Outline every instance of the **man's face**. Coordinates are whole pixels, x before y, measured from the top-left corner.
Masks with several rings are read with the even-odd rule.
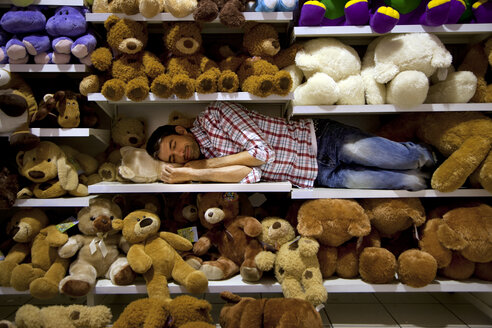
[[[158,154],[158,158],[162,161],[172,163],[178,163],[182,164],[199,158],[200,152],[198,144],[192,135],[186,132],[182,134],[169,135],[165,137],[161,140],[159,153]]]

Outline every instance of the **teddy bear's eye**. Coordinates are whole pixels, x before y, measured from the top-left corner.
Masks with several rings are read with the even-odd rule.
[[[113,220],[114,218],[114,216],[110,216],[110,220]]]
[[[33,156],[32,161],[36,161],[36,157],[34,157]]]
[[[48,157],[47,162],[51,162],[51,158],[49,158]]]
[[[140,218],[137,218],[137,222],[141,221],[140,220]]]
[[[95,217],[91,217],[90,220],[93,221],[95,220]]]
[[[68,115],[67,116],[66,114],[65,119],[68,119]]]

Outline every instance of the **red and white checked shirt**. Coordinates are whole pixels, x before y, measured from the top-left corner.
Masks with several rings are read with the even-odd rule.
[[[317,174],[316,147],[313,143],[312,133],[313,129],[313,123],[311,119],[301,119],[293,121],[288,121],[283,118],[271,117],[252,111],[237,103],[225,102],[218,101],[211,104],[197,117],[191,130],[196,139],[205,158],[214,158],[238,153],[246,150],[255,158],[266,163],[257,167],[253,167],[251,172],[240,183],[252,183],[260,181],[288,181],[301,188],[312,188]]]

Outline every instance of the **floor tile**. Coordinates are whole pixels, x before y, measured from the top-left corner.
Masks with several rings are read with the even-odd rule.
[[[413,293],[409,292],[403,292],[401,293],[375,293],[375,297],[383,304],[392,303],[405,303],[403,304],[412,303],[426,303],[424,304],[433,303],[437,303],[439,302],[428,293],[422,292]]]
[[[65,295],[59,295],[53,298],[44,300],[45,299],[39,299],[33,298],[28,302],[31,304],[39,306],[58,305],[80,304],[86,304],[86,297],[73,298]]]
[[[351,326],[352,327],[398,327],[397,323],[380,304],[327,304],[325,310],[334,328]]]
[[[373,293],[328,293],[328,298],[326,304],[337,303],[360,303],[358,304],[367,303],[378,303],[377,299]]]
[[[28,302],[32,299],[32,295],[3,295],[1,296],[0,297],[0,303],[3,307],[3,305],[7,306],[12,305],[22,305]]]
[[[393,304],[383,304],[395,320],[403,327],[461,327],[467,327],[464,323],[450,311],[440,304],[414,304],[397,303]]]
[[[15,317],[15,313],[17,310],[19,306],[0,306],[0,320],[7,320],[14,321]]]
[[[439,292],[435,292],[437,293],[431,293],[432,296],[441,303],[447,304],[450,303],[461,303],[459,304],[469,303],[469,302],[466,297],[463,293]]]
[[[481,326],[486,325],[484,326],[492,327],[492,319],[486,315],[474,306],[470,304],[446,304],[445,306],[451,311],[460,319],[468,325],[471,326]]]

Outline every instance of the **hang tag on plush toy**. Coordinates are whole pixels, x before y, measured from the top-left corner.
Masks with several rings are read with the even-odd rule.
[[[194,241],[195,243],[198,239],[197,227],[195,226],[191,226],[193,227],[188,227],[180,229],[177,230],[177,234],[193,243]]]
[[[416,240],[420,240],[419,235],[417,228],[417,227],[414,223],[413,228],[414,226],[414,236]]]
[[[249,203],[250,201],[251,206],[255,207],[259,207],[267,200],[266,196],[262,193],[254,193],[254,194],[248,197]]]
[[[225,192],[222,194],[222,198],[226,201],[234,201],[238,199],[238,194],[234,192]]]
[[[69,217],[60,223],[55,226],[57,229],[58,230],[63,233],[72,227],[78,224],[80,222],[73,216],[71,216]]]
[[[325,307],[324,304],[320,304],[315,307],[315,308],[317,312],[319,312]]]

